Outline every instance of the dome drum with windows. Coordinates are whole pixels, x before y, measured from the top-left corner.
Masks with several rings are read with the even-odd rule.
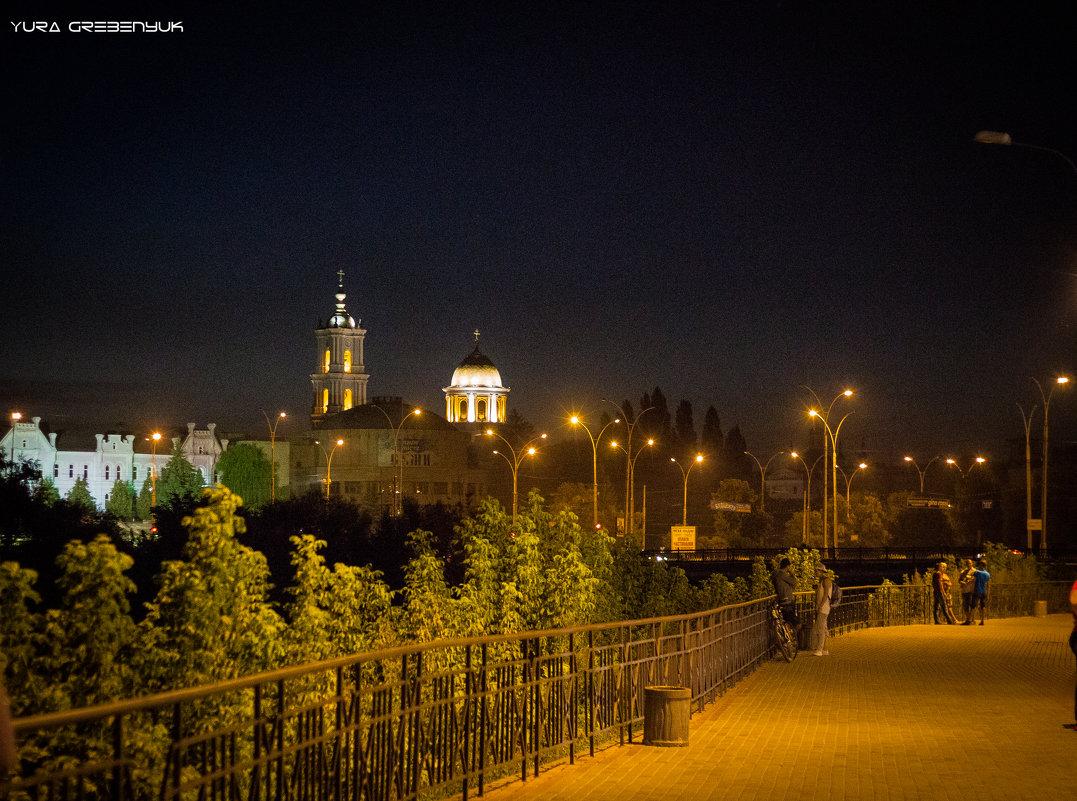
[[[504,423],[507,415],[507,396],[510,389],[503,386],[499,372],[490,359],[482,353],[478,345],[479,332],[475,331],[475,348],[460,364],[453,373],[451,385],[442,389],[446,396],[446,419],[453,423]]]

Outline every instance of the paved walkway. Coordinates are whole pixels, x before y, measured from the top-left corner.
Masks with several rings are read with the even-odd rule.
[[[1066,641],[1073,625],[1071,615],[989,620],[986,626],[915,626],[863,630],[831,640],[830,656],[816,657],[805,651],[791,664],[769,662],[691,720],[688,747],[663,749],[635,743],[579,758],[575,765],[555,766],[537,777],[486,791],[486,801],[649,801],[653,799],[755,801],[775,799],[979,801],[1041,799],[1077,799],[1077,732],[1062,727],[1072,722],[1075,663]]]

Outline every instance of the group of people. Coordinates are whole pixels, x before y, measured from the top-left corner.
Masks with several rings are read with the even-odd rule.
[[[821,563],[816,566],[816,606],[817,612],[811,635],[810,649],[815,656],[828,656],[828,619],[831,607],[831,599],[834,585],[827,568]],[[772,581],[783,618],[799,634],[801,626],[796,610],[795,591],[796,579],[792,571],[790,558],[782,558],[778,567],[772,574]]]
[[[960,625],[972,625],[978,609],[981,626],[986,620],[988,587],[991,578],[984,559],[974,563],[972,559],[966,559],[958,578],[962,599],[962,609],[964,620]],[[952,604],[952,582],[947,571],[948,566],[946,562],[939,562],[932,577],[933,597],[934,601],[933,610],[934,624],[940,624],[940,615],[946,624],[956,624],[957,620]]]

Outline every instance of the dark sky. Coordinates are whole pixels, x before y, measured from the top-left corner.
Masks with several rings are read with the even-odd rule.
[[[444,388],[478,330],[518,409],[540,429],[556,431],[566,409],[596,416],[603,398],[632,400],[659,385],[672,405],[691,400],[698,429],[709,404],[761,454],[803,445],[808,385],[827,401],[847,386],[857,391],[841,438],[879,452],[929,456],[1002,451],[1001,441],[1024,436],[1016,403],[1032,404],[1029,379],[1077,370],[1077,172],[1051,151],[973,144],[975,131],[992,128],[1077,159],[1075,16],[1014,3],[752,2],[691,4],[457,4],[354,3],[349,11],[222,10],[222,4],[154,3],[154,20],[182,20],[182,34],[72,33],[71,20],[144,20],[145,4],[84,3],[78,13],[30,2],[11,12],[4,35],[3,294],[0,404],[65,425],[215,421],[224,429],[264,429],[260,408],[308,415],[316,322],[332,313],[337,270],[344,269],[348,311],[365,326],[370,395],[398,395],[442,413]],[[1052,439],[1077,439],[1077,388],[1056,393],[1051,409]],[[54,20],[60,33],[23,32],[12,21]]]

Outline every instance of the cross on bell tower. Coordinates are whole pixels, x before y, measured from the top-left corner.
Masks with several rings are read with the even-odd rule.
[[[343,290],[343,270],[339,268],[335,311],[324,326],[317,329],[315,333],[317,346],[317,371],[310,374],[313,392],[311,419],[315,427],[327,416],[367,403],[367,382],[370,376],[365,372],[364,357],[364,340],[366,332],[357,321],[348,314],[345,308],[346,295]]]

